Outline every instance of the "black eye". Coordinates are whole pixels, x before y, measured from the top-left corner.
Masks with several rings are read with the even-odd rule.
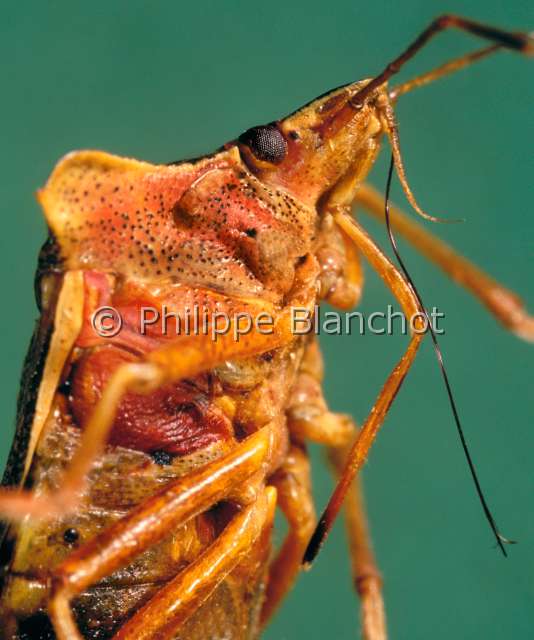
[[[250,148],[256,158],[273,163],[281,162],[285,157],[287,149],[287,144],[285,139],[281,132],[274,125],[267,125],[265,126],[253,127],[240,136],[239,141]]]
[[[68,544],[73,544],[78,541],[79,537],[79,532],[74,528],[69,528],[64,531],[63,535],[64,541]]]

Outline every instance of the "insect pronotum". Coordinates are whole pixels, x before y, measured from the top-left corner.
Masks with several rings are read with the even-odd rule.
[[[350,213],[354,205],[387,223],[394,244],[394,230],[481,301],[504,326],[524,339],[534,339],[534,319],[527,314],[519,299],[405,215],[364,182],[386,135],[391,145],[394,169],[414,210],[429,219],[413,197],[404,172],[394,112],[394,104],[403,94],[504,48],[532,55],[534,46],[528,36],[489,27],[455,16],[444,16],[436,20],[378,76],[337,88],[283,119],[250,129],[209,157],[158,166],[89,150],[63,157],[38,195],[51,233],[40,255],[37,277],[40,318],[24,368],[16,434],[0,496],[0,512],[7,522],[2,549],[4,569],[0,606],[2,638],[125,638],[240,639],[257,637],[293,583],[304,561],[311,563],[343,502],[346,508],[353,578],[361,600],[363,638],[384,640],[386,628],[380,578],[369,542],[357,475],[425,334],[414,330],[404,354],[387,379],[368,418],[358,430],[349,417],[331,412],[321,395],[322,361],[314,335],[295,331],[294,310],[311,311],[323,300],[345,310],[357,305],[361,291],[360,257],[364,257],[388,286],[408,318],[423,313],[421,301],[404,267],[396,268]],[[490,41],[490,45],[391,89],[387,82],[435,34],[451,26]],[[306,451],[307,441],[325,445],[339,482],[317,528]],[[276,506],[285,514],[289,528],[285,542],[272,557],[269,538]],[[505,548],[472,469],[484,510],[499,544]]]

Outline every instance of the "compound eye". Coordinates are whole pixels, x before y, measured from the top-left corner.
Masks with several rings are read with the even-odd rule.
[[[248,146],[257,159],[276,164],[283,160],[287,151],[287,143],[282,133],[273,125],[262,126],[254,127],[248,130],[239,137],[239,141]]]

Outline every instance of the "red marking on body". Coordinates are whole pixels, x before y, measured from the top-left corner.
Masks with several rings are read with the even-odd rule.
[[[189,284],[228,290],[234,293],[259,294],[264,290],[262,285],[220,236],[209,229],[204,232],[176,223],[175,212],[178,204],[186,193],[206,174],[213,172],[224,175],[234,172],[230,165],[235,159],[206,160],[174,166],[153,165],[124,160],[97,152],[80,152],[66,157],[58,166],[40,196],[50,225],[66,258],[66,267],[70,269],[82,268],[119,273],[128,278],[156,281],[171,277]]]
[[[172,455],[185,455],[205,447],[215,441],[232,437],[233,431],[231,422],[213,402],[213,398],[190,383],[182,383],[164,386],[148,395],[127,393],[120,403],[109,439],[110,444],[147,452],[164,451]],[[136,361],[134,356],[114,346],[110,345],[90,350],[76,363],[71,380],[72,385],[71,406],[73,415],[78,425],[83,429],[113,372],[123,363]]]
[[[67,156],[58,166],[39,196],[45,210],[49,225],[59,245],[65,269],[84,269],[117,274],[127,280],[161,282],[170,279],[185,285],[224,292],[232,296],[254,296],[280,303],[293,284],[295,262],[309,251],[315,228],[315,213],[310,209],[302,209],[290,194],[267,186],[247,171],[236,149],[230,149],[214,157],[175,166],[150,165],[97,152],[80,152]]]

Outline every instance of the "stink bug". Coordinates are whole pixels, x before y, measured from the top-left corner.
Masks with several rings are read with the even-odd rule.
[[[209,157],[167,165],[155,165],[93,151],[76,152],[61,159],[39,196],[51,234],[40,255],[37,277],[40,318],[24,369],[16,435],[0,499],[0,511],[8,521],[2,548],[5,569],[0,605],[4,638],[180,638],[256,638],[293,583],[303,563],[311,564],[344,500],[346,505],[354,581],[361,599],[363,636],[369,640],[387,637],[380,579],[370,546],[359,488],[355,479],[426,334],[415,329],[404,355],[388,377],[367,420],[358,430],[349,417],[329,411],[321,391],[322,361],[314,336],[295,331],[294,309],[310,313],[321,300],[347,310],[358,303],[361,291],[360,256],[365,257],[395,295],[407,317],[423,319],[425,310],[404,266],[397,268],[349,213],[354,203],[381,218],[383,199],[364,182],[386,135],[392,147],[392,164],[414,209],[425,218],[435,219],[420,208],[407,184],[393,107],[399,96],[504,47],[531,55],[534,45],[526,35],[506,32],[451,15],[438,18],[378,76],[337,88],[283,119],[250,129]],[[513,295],[395,209],[386,201],[386,222],[479,299],[508,328],[526,340],[534,338],[534,321]],[[392,89],[387,82],[433,35],[452,26],[491,41],[491,45]],[[316,528],[305,443],[325,444],[340,481]],[[290,524],[287,539],[273,559],[270,553],[270,532],[276,505]],[[506,540],[500,535],[471,466],[485,514],[503,551]]]

